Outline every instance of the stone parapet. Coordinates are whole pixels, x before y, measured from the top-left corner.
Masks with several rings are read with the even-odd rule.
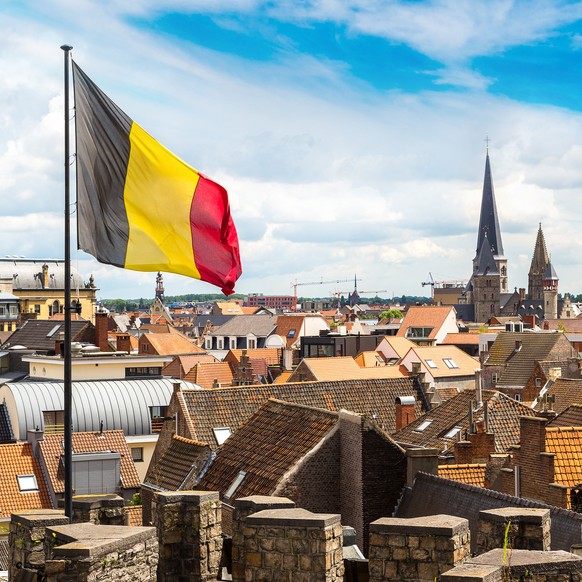
[[[155,493],[153,505],[153,522],[157,529],[160,549],[160,560],[158,570],[158,581],[163,582],[173,582],[177,580],[184,582],[211,582],[217,580],[222,549],[221,506],[218,492],[196,491],[181,491]]]
[[[370,524],[369,562],[369,572],[370,582],[380,582],[402,580],[424,580],[432,582],[443,573],[466,560],[470,554],[470,540],[469,523],[467,519],[445,515],[437,515],[428,517],[404,519],[396,518],[382,518]]]
[[[15,579],[19,569],[18,564],[23,568],[34,570],[43,570],[45,563],[45,554],[44,547],[46,526],[66,525],[70,522],[63,511],[38,509],[25,511],[11,516],[9,531],[9,549],[10,579]]]
[[[315,514],[303,509],[276,509],[262,511],[248,516],[243,530],[244,548],[245,582],[342,582],[344,574],[342,528],[339,514]]]
[[[551,535],[550,531],[551,523],[550,510],[539,508],[521,508],[507,507],[480,511],[477,535],[477,555],[482,554],[496,548],[507,548],[527,550],[550,550],[551,544]]]
[[[503,582],[507,580],[531,580],[537,582],[579,582],[582,578],[582,557],[562,551],[513,550],[507,551],[497,548],[479,556],[467,563],[450,570],[441,576],[440,582]]]
[[[72,502],[73,512],[72,523],[83,523],[88,522],[97,525],[125,525],[124,499],[116,495],[85,495],[81,496],[74,496]]]
[[[261,496],[257,495],[238,499],[235,501],[234,508],[232,515],[232,576],[233,582],[245,582],[244,545],[244,537],[243,532],[246,522],[246,518],[250,515],[264,510],[279,509],[291,509],[295,508],[295,502],[285,497],[267,496]]]
[[[45,541],[46,562],[44,571],[46,582],[103,582],[113,580],[120,582],[153,582],[157,581],[158,543],[155,527],[131,527],[107,525],[96,525],[89,523],[47,527]]]

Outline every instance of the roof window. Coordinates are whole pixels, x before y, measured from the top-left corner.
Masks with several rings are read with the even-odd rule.
[[[455,369],[459,367],[457,363],[451,358],[443,358],[443,361],[448,368],[451,369]]]
[[[18,486],[21,493],[35,492],[39,492],[38,486],[35,475],[31,474],[32,475],[17,475]]]
[[[232,435],[230,427],[218,427],[212,429],[216,440],[218,445],[221,445]]]
[[[443,438],[447,439],[451,439],[458,435],[462,428],[461,426],[455,426],[445,434]]]
[[[230,499],[234,495],[236,491],[243,481],[246,476],[246,472],[241,470],[235,478],[227,490],[224,495],[225,499]]]
[[[422,423],[417,426],[414,430],[416,432],[422,432],[434,421],[432,420],[424,420]]]
[[[430,368],[435,369],[437,368],[437,366],[432,359],[425,359],[425,361],[426,365]]]

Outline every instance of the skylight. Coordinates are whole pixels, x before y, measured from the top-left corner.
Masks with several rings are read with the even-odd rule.
[[[62,324],[57,324],[50,330],[46,337],[51,337],[60,329],[61,325]]]
[[[216,440],[219,446],[223,444],[231,435],[231,429],[228,427],[218,427],[212,429]]]
[[[461,426],[455,426],[445,434],[443,438],[447,439],[451,439],[458,435],[462,428]]]
[[[29,492],[35,492],[39,491],[35,475],[33,474],[31,475],[18,475],[17,479],[20,492],[24,493]]]
[[[240,485],[244,479],[246,475],[246,471],[239,471],[238,475],[235,478],[225,493],[224,497],[229,499],[233,496]]]
[[[418,426],[414,429],[417,432],[421,432],[425,430],[433,421],[434,420],[425,420]]]
[[[448,368],[453,369],[458,368],[458,366],[456,362],[451,358],[443,358],[443,361]]]
[[[438,367],[437,366],[434,362],[433,360],[429,359],[425,359],[425,362],[427,366],[434,369]]]

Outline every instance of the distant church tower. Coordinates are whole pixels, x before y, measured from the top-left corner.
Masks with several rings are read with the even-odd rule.
[[[549,257],[543,232],[542,227],[540,222],[528,277],[528,299],[536,301],[540,301],[544,299],[544,278],[549,261]]]
[[[487,243],[491,250],[496,265],[499,272],[499,289],[500,293],[508,293],[508,285],[507,260],[504,255],[501,233],[497,212],[490,165],[489,155],[487,149],[482,199],[476,253],[473,263],[473,274],[477,273],[479,264],[479,260],[484,242],[487,238]]]
[[[159,300],[162,303],[164,303],[164,290],[163,277],[160,271],[157,275],[156,277],[156,281],[155,298]]]
[[[494,257],[492,245],[489,243],[487,235],[485,233],[478,258],[477,256],[476,269],[472,276],[473,292],[473,299],[475,314],[475,320],[478,322],[485,322],[498,313],[500,309],[500,284],[501,274]]]
[[[543,278],[544,298],[544,317],[546,320],[551,319],[557,319],[558,315],[558,277],[550,261],[549,261]]]

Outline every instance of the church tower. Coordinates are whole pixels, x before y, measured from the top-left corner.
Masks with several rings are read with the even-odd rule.
[[[475,257],[473,260],[473,275],[477,273],[480,253],[482,248],[484,239],[487,238],[499,273],[499,293],[508,293],[507,260],[504,255],[501,233],[497,211],[492,178],[489,155],[487,149],[482,199],[476,253]],[[474,298],[475,302],[478,298]]]
[[[551,319],[557,319],[558,315],[558,277],[550,261],[549,260],[543,278],[543,289],[544,311],[544,317],[546,320]]]
[[[492,246],[485,234],[477,260],[476,270],[473,274],[472,280],[473,290],[473,299],[475,314],[475,321],[483,323],[487,321],[493,316],[499,313],[500,305],[500,284],[501,274],[495,259]]]
[[[528,299],[541,302],[544,298],[544,278],[549,262],[549,257],[543,232],[542,227],[540,222],[528,277]]]

